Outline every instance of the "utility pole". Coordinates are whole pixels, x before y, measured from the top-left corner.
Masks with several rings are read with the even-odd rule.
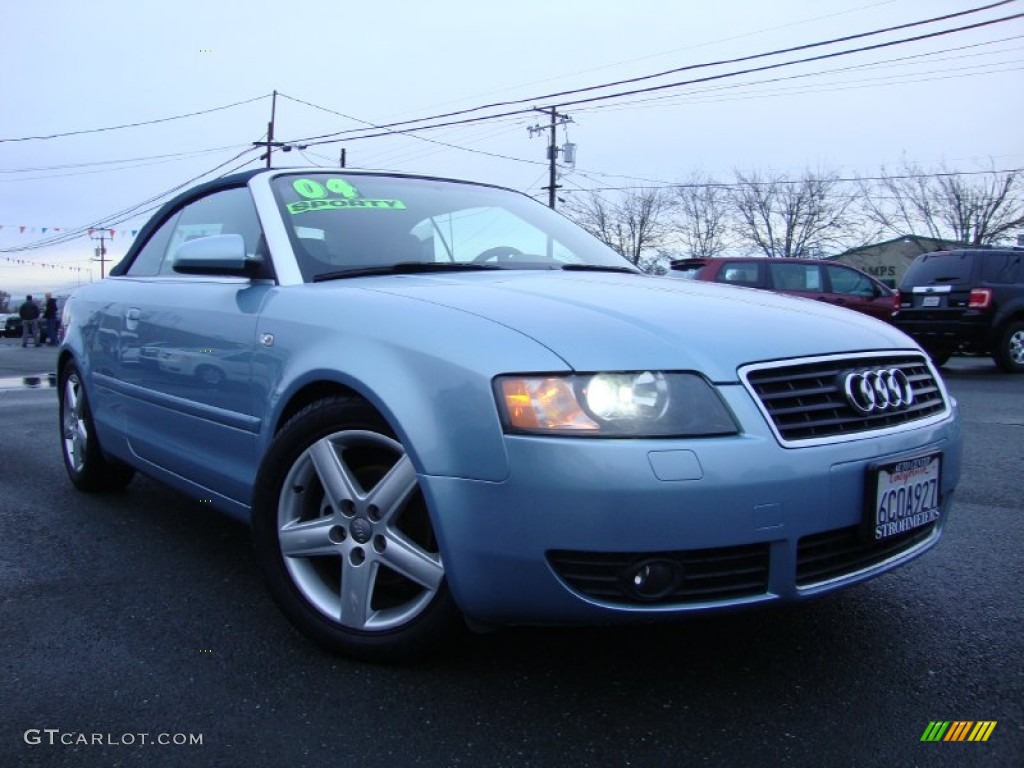
[[[105,263],[106,259],[105,238],[106,240],[105,230],[103,230],[98,237],[91,237],[92,240],[99,240],[100,244],[94,251],[95,255],[92,261],[99,261],[101,266],[101,279],[105,279]]]
[[[251,143],[254,146],[266,147],[266,153],[260,156],[261,160],[266,159],[266,168],[271,168],[272,162],[272,152],[274,147],[279,148],[286,153],[294,149],[305,150],[309,145],[292,145],[287,143],[274,140],[275,125],[276,119],[276,103],[277,93],[275,89],[272,93],[272,101],[271,118],[267,130],[267,139],[264,141],[256,141]]]
[[[259,158],[265,159],[267,168],[271,167],[273,147],[284,147],[283,142],[274,142],[274,134],[276,110],[276,100],[277,94],[276,89],[272,93],[272,101],[271,118],[268,124],[267,135],[266,141],[261,141],[251,142],[255,146],[261,146],[266,147],[266,153]]]
[[[531,137],[536,134],[541,134],[546,130],[550,130],[549,142],[547,150],[549,162],[549,184],[546,188],[549,193],[549,207],[555,209],[556,191],[560,187],[557,183],[557,170],[556,165],[557,155],[560,150],[556,145],[556,130],[557,126],[573,122],[571,117],[557,112],[556,107],[548,109],[535,108],[535,111],[550,115],[550,125],[545,127],[539,124],[528,128]]]

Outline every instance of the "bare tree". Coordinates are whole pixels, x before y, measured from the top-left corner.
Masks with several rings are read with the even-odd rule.
[[[610,201],[593,191],[575,198],[563,208],[567,216],[634,264],[649,271],[655,270],[660,258],[657,252],[669,233],[671,226],[668,220],[673,201],[670,193],[663,189],[648,189],[628,190],[622,194],[618,201]]]
[[[698,170],[691,173],[685,182],[675,188],[677,209],[676,228],[686,255],[691,258],[714,258],[723,254],[728,247],[727,239],[730,231],[729,210],[729,197],[727,188]]]
[[[835,172],[813,174],[809,170],[796,180],[779,174],[764,175],[759,172],[744,173],[736,171],[736,184],[730,190],[730,200],[738,220],[736,233],[743,243],[769,257],[809,258],[821,255],[829,250],[843,250],[864,241],[858,231],[853,202],[855,197],[846,190]]]
[[[928,172],[915,164],[904,162],[898,173],[889,174],[883,166],[881,180],[861,183],[865,214],[884,230],[895,235],[917,234],[977,245],[991,244],[1006,240],[1012,231],[1024,228],[1024,176],[1018,171],[988,173],[980,175],[958,175],[945,170]]]

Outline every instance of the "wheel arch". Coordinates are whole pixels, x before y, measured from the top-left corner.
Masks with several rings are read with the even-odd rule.
[[[495,424],[489,428],[477,412],[472,419],[466,412],[466,398],[436,396],[416,372],[403,366],[379,365],[357,373],[323,369],[310,371],[282,394],[279,407],[274,407],[265,438],[268,443],[295,415],[314,402],[331,397],[353,397],[367,403],[386,423],[408,453],[418,473],[463,476],[467,473],[476,479],[498,481],[507,477],[508,465],[496,409],[491,407]]]

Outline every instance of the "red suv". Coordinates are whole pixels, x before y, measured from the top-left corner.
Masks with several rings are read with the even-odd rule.
[[[899,310],[899,294],[874,278],[855,268],[831,261],[789,258],[722,258],[673,260],[671,267],[678,276],[768,290],[818,300],[864,313],[889,322],[894,311]]]

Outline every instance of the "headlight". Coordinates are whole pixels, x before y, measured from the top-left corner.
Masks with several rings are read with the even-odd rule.
[[[504,425],[509,432],[588,436],[641,437],[696,436],[736,434],[738,430],[733,417],[711,385],[699,375],[688,373],[671,373],[644,371],[565,375],[501,376],[495,380],[496,395]]]

